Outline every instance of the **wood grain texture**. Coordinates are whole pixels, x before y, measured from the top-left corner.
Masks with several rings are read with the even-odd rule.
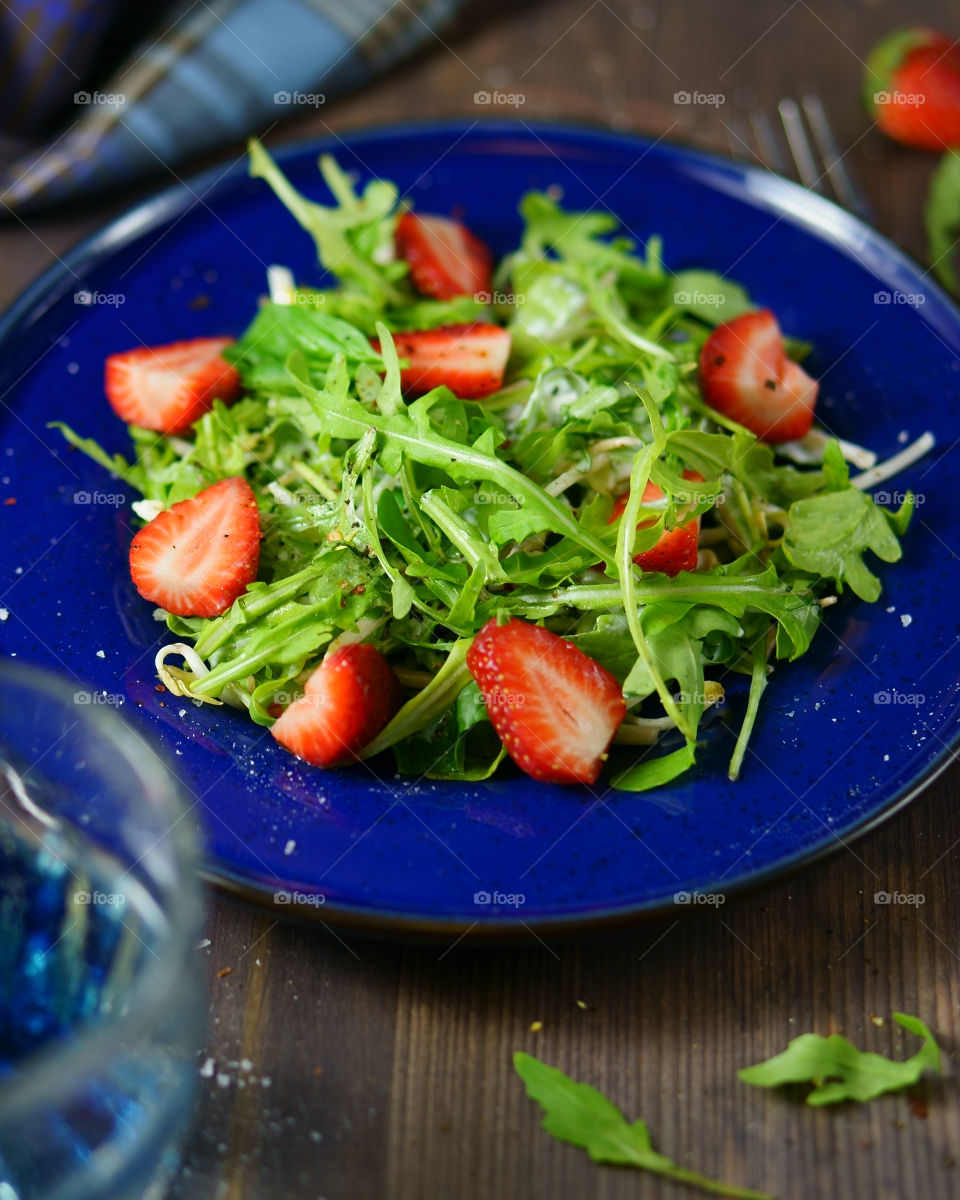
[[[893,1200],[960,1196],[960,1123],[954,1055],[959,1032],[960,769],[954,767],[902,814],[877,833],[793,880],[713,911],[612,939],[530,945],[508,950],[388,945],[292,926],[215,899],[196,968],[209,980],[211,1025],[197,1117],[174,1200],[434,1200],[578,1200],[582,1198],[676,1200],[693,1192],[634,1173],[595,1166],[580,1152],[548,1138],[509,1063],[512,1050],[524,1049],[605,1090],[630,1117],[645,1117],[658,1147],[691,1168],[789,1199]],[[920,209],[932,158],[895,147],[872,131],[859,105],[860,60],[875,39],[906,17],[895,0],[837,4],[676,0],[672,4],[559,0],[553,3],[501,5],[490,19],[437,45],[362,93],[269,131],[275,142],[400,118],[481,114],[472,97],[481,88],[524,93],[519,118],[576,118],[724,150],[736,112],[816,89],[824,99],[851,169],[876,209],[879,226],[914,255],[923,255]],[[798,1032],[841,1030],[862,1046],[903,1056],[916,1047],[888,1021],[894,1009],[922,1015],[947,1050],[945,1079],[922,1089],[927,1108],[899,1096],[836,1111],[818,1111],[737,1082],[736,1069],[777,1052]],[[76,239],[150,189],[0,228],[5,300]],[[907,17],[957,32],[955,5],[941,0],[912,6]],[[878,907],[872,897],[879,890],[924,893],[923,908]],[[674,104],[677,90],[724,93],[720,109]]]

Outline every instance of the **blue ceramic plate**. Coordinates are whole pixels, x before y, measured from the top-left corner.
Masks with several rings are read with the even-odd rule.
[[[294,898],[276,909],[383,932],[504,934],[589,927],[682,910],[685,892],[734,894],[834,850],[901,806],[948,761],[958,733],[958,618],[960,523],[946,451],[960,440],[960,315],[913,263],[851,215],[768,173],[678,148],[605,132],[519,124],[445,124],[369,131],[283,151],[279,159],[298,187],[319,196],[318,151],[331,151],[361,175],[392,178],[422,211],[459,211],[499,253],[514,245],[520,231],[516,202],[527,189],[560,185],[569,207],[610,209],[639,241],[660,232],[671,268],[705,266],[736,278],[777,312],[786,331],[813,341],[812,372],[821,378],[821,413],[832,429],[887,456],[929,428],[942,448],[885,487],[891,493],[913,487],[922,501],[900,565],[882,568],[884,598],[874,607],[844,597],[804,660],[775,670],[740,783],[728,783],[724,771],[744,702],[738,687],[710,727],[693,773],[652,797],[545,786],[513,773],[477,786],[398,778],[386,758],[366,769],[324,773],[297,762],[239,713],[182,703],[156,690],[152,658],[166,632],[131,588],[125,563],[132,522],[119,485],[45,426],[60,417],[112,450],[127,451],[126,433],[103,399],[102,366],[106,354],[135,345],[244,330],[263,291],[267,264],[287,263],[304,283],[320,282],[311,244],[263,184],[237,170],[204,176],[140,206],[79,247],[30,289],[0,326],[3,401],[2,532],[5,616],[0,631],[5,652],[61,669],[119,704],[178,771],[207,835],[207,873],[227,889],[273,907],[277,891]]]

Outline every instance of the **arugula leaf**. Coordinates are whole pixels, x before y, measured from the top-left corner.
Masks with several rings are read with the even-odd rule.
[[[460,693],[455,703],[431,725],[394,743],[393,750],[398,770],[403,774],[423,775],[429,778],[475,782],[489,778],[505,758],[506,752],[492,728],[485,704],[475,681],[470,680]]]
[[[384,250],[392,248],[393,224],[392,217],[397,201],[397,188],[392,184],[377,179],[368,183],[361,198],[356,196],[346,176],[331,157],[323,156],[320,161],[321,171],[337,202],[337,207],[327,207],[308,200],[295,189],[259,141],[251,139],[248,144],[250,176],[264,179],[302,227],[313,237],[321,265],[342,281],[355,286],[380,302],[401,302],[406,296],[393,283],[406,269],[404,264],[380,265]]]
[[[225,352],[224,356],[238,367],[244,386],[251,389],[278,392],[295,390],[286,368],[287,359],[297,349],[304,355],[311,378],[319,385],[323,383],[332,359],[340,353],[350,364],[365,363],[380,366],[380,356],[372,347],[368,339],[349,323],[318,309],[269,302],[263,305],[242,338]]]
[[[364,750],[363,757],[370,757],[393,745],[431,726],[451,705],[470,681],[471,677],[466,664],[466,654],[472,639],[461,639],[454,644],[441,667],[422,691],[405,703],[386,726]]]
[[[738,1076],[742,1081],[754,1086],[771,1088],[794,1083],[811,1083],[813,1088],[806,1097],[806,1104],[819,1106],[851,1100],[865,1102],[887,1092],[896,1091],[917,1084],[925,1072],[941,1073],[940,1050],[933,1035],[924,1023],[915,1017],[894,1012],[893,1019],[910,1032],[924,1039],[924,1045],[910,1059],[895,1061],[875,1053],[859,1051],[845,1037],[835,1034],[825,1038],[815,1034],[804,1034],[790,1041],[786,1050],[770,1059],[739,1071]]]
[[[634,792],[641,792],[663,786],[688,770],[695,763],[695,745],[688,743],[667,754],[656,755],[648,754],[639,762],[611,777],[611,787],[620,790]]]
[[[48,422],[47,427],[59,430],[67,442],[72,446],[80,450],[112,474],[145,494],[147,486],[143,476],[143,470],[136,464],[132,465],[120,454],[109,454],[94,439],[84,438],[65,423],[60,421]]]
[[[782,640],[778,638],[778,655],[792,660],[806,652],[820,621],[820,607],[806,582],[792,583],[780,579],[773,564],[758,574],[736,574],[734,563],[708,572],[683,572],[674,577],[649,575],[636,582],[632,590],[635,605],[640,606],[666,601],[718,607],[738,618],[751,610],[767,613],[778,621]],[[504,608],[530,616],[546,617],[568,607],[586,612],[613,610],[618,604],[620,587],[609,584],[585,584],[553,589],[549,592],[517,591],[499,600]]]
[[[701,270],[687,270],[676,273],[672,281],[673,289],[672,302],[674,306],[683,311],[691,313],[713,325],[727,322],[753,308],[746,290],[740,286],[713,272]]]
[[[943,155],[931,178],[924,214],[924,218],[928,241],[928,256],[934,271],[943,286],[956,295],[960,295],[960,284],[955,263],[960,237],[960,151],[951,150]]]
[[[722,1183],[680,1167],[671,1158],[654,1150],[646,1124],[641,1119],[629,1124],[618,1108],[598,1090],[589,1085],[576,1082],[560,1071],[527,1054],[517,1051],[513,1057],[514,1067],[526,1086],[527,1095],[544,1109],[543,1127],[552,1136],[586,1150],[593,1161],[633,1167],[734,1200],[773,1200],[767,1194]]]
[[[793,565],[820,578],[833,580],[839,593],[847,584],[861,599],[872,601],[879,599],[881,588],[880,581],[865,564],[863,555],[868,549],[885,562],[899,561],[902,552],[896,533],[905,528],[913,508],[913,497],[910,493],[896,516],[877,506],[869,496],[851,487],[796,501],[789,508],[789,523],[782,543],[784,554]]]

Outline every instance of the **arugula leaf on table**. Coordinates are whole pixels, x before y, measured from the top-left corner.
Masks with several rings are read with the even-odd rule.
[[[910,1059],[895,1061],[875,1053],[860,1051],[845,1038],[836,1034],[826,1037],[809,1033],[790,1040],[787,1050],[763,1062],[739,1071],[738,1078],[753,1086],[771,1088],[794,1083],[811,1083],[813,1088],[806,1097],[806,1104],[819,1106],[851,1100],[864,1102],[885,1093],[899,1090],[917,1084],[926,1071],[940,1074],[940,1051],[934,1036],[922,1021],[906,1014],[893,1013],[894,1020],[905,1029],[924,1039],[922,1047]]]
[[[734,1200],[773,1200],[767,1194],[722,1183],[678,1166],[671,1158],[654,1150],[646,1124],[640,1119],[629,1124],[619,1109],[598,1090],[587,1084],[576,1082],[560,1071],[527,1054],[517,1051],[513,1057],[514,1067],[526,1086],[527,1095],[541,1106],[545,1113],[542,1127],[554,1137],[585,1149],[592,1161],[633,1167]]]
[[[928,255],[934,271],[943,286],[956,295],[960,295],[960,284],[955,263],[960,237],[960,151],[952,150],[944,154],[932,176],[924,212],[924,218],[928,241]]]

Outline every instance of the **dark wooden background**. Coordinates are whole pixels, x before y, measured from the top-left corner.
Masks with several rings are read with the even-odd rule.
[[[644,1116],[659,1148],[691,1168],[791,1200],[849,1197],[877,1200],[960,1196],[960,1125],[954,1057],[959,1031],[960,769],[953,767],[906,811],[878,832],[797,878],[724,908],[606,940],[529,945],[507,950],[389,945],[283,924],[215,898],[196,968],[209,982],[211,1021],[198,1115],[174,1193],[177,1200],[420,1198],[571,1200],[587,1196],[677,1198],[694,1193],[637,1173],[595,1166],[582,1152],[549,1139],[510,1065],[512,1050],[524,1049],[605,1090],[631,1117]],[[877,37],[908,18],[960,33],[956,5],[940,0],[905,7],[893,0],[834,3],[560,0],[554,3],[506,4],[365,91],[272,130],[276,141],[393,119],[487,113],[473,104],[474,91],[497,88],[525,95],[517,118],[574,118],[725,150],[735,112],[815,89],[823,97],[852,171],[871,198],[879,227],[915,255],[922,256],[921,207],[932,158],[887,144],[869,125],[858,98],[863,56]],[[947,1052],[945,1078],[914,1097],[886,1097],[867,1105],[822,1112],[738,1083],[736,1069],[778,1051],[798,1032],[842,1030],[858,1044],[901,1056],[915,1049],[890,1027],[895,1009],[918,1014],[934,1028]],[[0,300],[8,301],[61,251],[148,189],[0,229]],[[925,895],[921,908],[875,907],[872,894],[880,889]],[[674,105],[677,90],[724,93],[720,109]]]

